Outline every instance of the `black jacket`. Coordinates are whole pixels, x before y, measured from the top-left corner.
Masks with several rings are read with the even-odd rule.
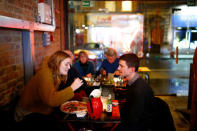
[[[151,106],[153,97],[154,97],[152,89],[149,86],[142,78],[138,78],[133,84],[129,85],[127,85],[127,89],[128,89],[126,96],[126,102],[121,111],[121,114],[122,122],[126,124],[133,125],[137,125],[141,126],[149,118],[151,110]]]
[[[61,90],[71,85],[73,82],[75,78],[81,78],[79,79],[83,80],[83,84],[79,89],[75,90],[75,93],[80,92],[82,90],[84,90],[85,91],[87,96],[89,96],[89,95],[91,91],[89,90],[86,82],[77,70],[73,67],[71,67],[68,72],[68,78],[66,82],[66,83],[61,82],[59,88],[59,90]]]

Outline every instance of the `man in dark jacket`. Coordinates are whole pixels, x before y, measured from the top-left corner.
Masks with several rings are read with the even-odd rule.
[[[149,86],[139,75],[138,73],[139,61],[138,57],[134,54],[130,53],[132,54],[126,54],[122,55],[119,59],[119,67],[118,67],[121,76],[126,77],[128,81],[127,88],[128,89],[126,95],[126,102],[123,106],[120,113],[121,113],[121,117],[122,123],[117,129],[121,130],[125,130],[140,131],[147,127],[146,126],[150,118],[149,117],[151,114],[151,105],[153,97],[154,97],[152,89]]]
[[[160,109],[161,105],[160,102],[155,101],[155,98],[153,92],[151,88],[145,81],[145,80],[140,77],[138,73],[139,61],[138,57],[135,54],[131,53],[130,54],[126,54],[122,55],[119,59],[119,65],[118,70],[120,71],[120,75],[127,78],[128,82],[127,84],[126,101],[121,110],[120,111],[121,119],[122,123],[118,126],[117,130],[121,130],[144,131],[152,130],[157,121],[159,122],[159,115],[157,112],[162,109]],[[164,121],[160,121],[161,125],[160,129],[163,129],[162,125],[166,125]],[[169,109],[165,108],[166,110],[161,112],[168,112],[169,116],[171,116]],[[172,131],[169,127],[167,131]],[[155,127],[154,129],[159,129]]]

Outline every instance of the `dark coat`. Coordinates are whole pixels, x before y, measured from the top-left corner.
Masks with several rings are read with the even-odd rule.
[[[153,114],[152,121],[153,119],[151,127],[152,129],[152,131],[176,131],[176,127],[175,129],[173,118],[171,114],[170,109],[167,103],[161,99],[157,97],[154,97],[153,101],[153,105],[152,110]]]
[[[127,87],[128,89],[126,96],[126,102],[122,109],[120,110],[122,123],[120,124],[116,130],[122,130],[143,131],[174,131],[177,129],[175,129],[173,120],[169,107],[166,102],[165,102],[161,99],[157,97],[154,97],[153,92],[151,88],[142,78],[138,78],[134,83]]]
[[[73,82],[75,78],[81,78],[79,79],[83,80],[83,85],[73,93],[78,93],[82,91],[80,90],[84,90],[87,96],[89,96],[89,95],[92,90],[89,89],[86,82],[77,70],[73,67],[71,67],[68,72],[68,78],[70,79],[67,79],[66,83],[64,83],[62,82],[59,87],[59,90],[61,90],[71,85]]]
[[[126,102],[122,109],[121,114],[122,122],[127,125],[136,126],[142,127],[149,117],[151,110],[152,99],[154,95],[152,90],[148,85],[142,78],[138,78],[133,84],[127,86],[128,90],[126,96]]]

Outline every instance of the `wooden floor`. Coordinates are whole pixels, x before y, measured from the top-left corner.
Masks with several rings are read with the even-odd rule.
[[[174,122],[176,129],[176,131],[189,131],[190,124],[189,121],[189,110],[187,109],[188,97],[186,96],[157,96],[159,97],[168,103],[169,106],[173,117]]]

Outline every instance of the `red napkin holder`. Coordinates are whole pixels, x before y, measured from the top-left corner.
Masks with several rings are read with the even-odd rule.
[[[119,105],[118,100],[112,100],[112,118],[115,119],[120,119]]]

